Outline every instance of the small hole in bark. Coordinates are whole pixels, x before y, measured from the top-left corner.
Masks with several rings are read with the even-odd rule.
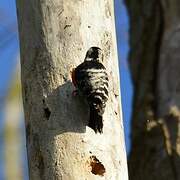
[[[97,156],[90,156],[90,160],[91,172],[96,175],[103,176],[104,176],[105,171],[105,167],[104,166],[96,157]]]
[[[48,108],[46,103],[44,99],[43,100],[43,104],[44,106],[43,111],[44,109],[44,114],[47,120],[49,120],[49,118],[51,114],[51,112],[49,108]]]
[[[72,26],[70,24],[66,24],[64,27],[65,30],[67,28]]]
[[[49,119],[49,118],[51,114],[51,110],[50,112],[49,108],[45,107],[47,108],[44,108],[44,113],[46,118]]]
[[[65,83],[66,81],[67,83],[68,79],[67,77],[63,75],[63,79]]]
[[[115,98],[116,98],[120,95],[114,93]]]

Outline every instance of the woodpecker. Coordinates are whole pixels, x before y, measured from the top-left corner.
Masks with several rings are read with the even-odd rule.
[[[88,126],[94,130],[96,134],[97,132],[102,133],[103,131],[103,116],[108,98],[108,75],[106,71],[106,69],[102,63],[103,61],[103,54],[101,49],[97,47],[91,47],[87,52],[83,63],[82,63],[74,69],[73,68],[72,75],[72,81],[77,90],[81,92],[81,93],[86,99],[88,103],[90,110],[90,115],[89,122]]]

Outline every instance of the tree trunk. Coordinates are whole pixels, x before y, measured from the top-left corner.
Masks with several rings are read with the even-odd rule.
[[[132,0],[126,0],[127,5],[130,17],[130,43],[131,49],[129,59],[135,94],[134,96],[132,128],[132,149],[129,158],[129,172],[130,180],[180,180],[180,121],[180,93],[179,89],[180,73],[180,65],[179,61],[180,55],[180,30],[179,26],[180,18],[180,2],[176,0],[155,0],[136,2]]]
[[[17,0],[17,8],[20,36],[22,79],[22,87],[26,126],[27,144],[30,175],[31,180],[46,180],[54,179],[73,180],[98,179],[115,180],[119,179],[124,180],[128,180],[127,173],[126,160],[120,102],[118,67],[114,19],[113,0],[107,0],[103,1],[97,0],[61,0],[57,1],[41,0],[23,1]],[[103,134],[95,134],[93,130],[87,127],[89,115],[89,111],[87,103],[80,96],[76,97],[72,97],[73,86],[70,80],[70,72],[72,68],[83,62],[86,52],[92,46],[97,46],[103,49],[105,57],[104,65],[106,66],[110,79],[109,98],[104,116],[104,127]]]

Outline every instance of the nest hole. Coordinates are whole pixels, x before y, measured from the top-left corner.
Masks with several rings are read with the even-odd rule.
[[[97,156],[90,156],[90,162],[91,172],[95,175],[104,176],[105,170],[106,172],[104,165],[95,157]]]

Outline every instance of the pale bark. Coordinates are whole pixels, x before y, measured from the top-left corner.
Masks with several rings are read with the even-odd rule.
[[[126,0],[130,18],[130,43],[131,49],[129,58],[135,93],[133,107],[132,136],[132,149],[129,158],[129,172],[130,180],[180,180],[180,102],[179,82],[180,80],[180,26],[180,1],[174,0],[155,0],[136,2],[132,0]]]
[[[125,151],[123,130],[120,101],[117,52],[116,45],[113,0],[58,0],[54,1],[46,0],[23,0],[25,1],[17,0],[17,7],[20,37],[22,77],[23,96],[26,125],[27,144],[30,175],[31,180],[47,179],[80,180],[100,179],[113,180],[127,180],[126,156]],[[93,130],[87,127],[89,115],[88,106],[82,97],[72,97],[73,86],[70,80],[70,74],[71,68],[81,63],[84,59],[86,52],[92,46],[99,46],[104,52],[105,58],[104,63],[108,72],[110,81],[109,98],[104,116],[104,127],[103,134],[95,134]]]

